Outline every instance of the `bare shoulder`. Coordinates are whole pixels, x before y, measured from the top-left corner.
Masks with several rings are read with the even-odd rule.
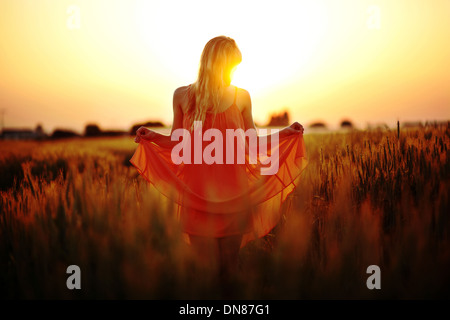
[[[182,107],[180,108],[184,111],[186,107],[188,100],[188,90],[189,86],[183,86],[176,89],[175,90],[173,96],[173,101],[174,107]]]
[[[246,89],[240,88],[238,86],[237,97],[237,105],[238,105],[240,110],[243,111],[243,110],[249,108],[247,107],[251,107],[251,99],[250,94]]]
[[[183,98],[187,96],[189,86],[182,86],[177,88],[176,88],[174,92],[174,99],[176,98],[178,99]]]

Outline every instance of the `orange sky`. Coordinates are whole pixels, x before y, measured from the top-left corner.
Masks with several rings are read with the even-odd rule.
[[[98,123],[103,129],[128,129],[136,122],[147,120],[160,120],[170,125],[172,117],[172,93],[176,87],[188,84],[195,80],[200,55],[204,45],[210,38],[221,34],[234,37],[243,54],[243,60],[236,73],[235,84],[248,89],[252,97],[255,121],[265,124],[270,113],[287,108],[295,120],[306,125],[314,120],[323,120],[333,127],[343,118],[349,118],[362,127],[370,123],[382,122],[392,125],[398,120],[450,120],[450,0],[396,0],[236,1],[224,1],[64,0],[0,0],[0,107],[4,112],[5,127],[34,127],[40,122],[47,131],[62,127],[81,131],[87,123]]]

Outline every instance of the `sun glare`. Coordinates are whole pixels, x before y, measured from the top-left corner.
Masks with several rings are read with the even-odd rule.
[[[68,0],[50,1],[53,5],[43,5],[41,1],[20,0],[0,1],[0,38],[2,42],[0,54],[0,102],[5,110],[4,127],[32,127],[41,121],[48,131],[56,127],[81,128],[89,121],[113,128],[127,128],[130,124],[150,118],[169,124],[173,120],[172,99],[175,88],[196,81],[202,49],[210,39],[222,35],[234,38],[242,53],[242,61],[233,74],[232,83],[249,91],[252,98],[255,122],[265,123],[273,113],[288,109],[293,118],[306,122],[318,119],[336,124],[341,117],[352,117],[355,123],[395,121],[399,118],[405,121],[447,119],[450,97],[444,84],[450,83],[448,68],[450,24],[448,17],[450,1],[437,0],[431,5],[423,1],[397,0],[360,1],[308,0],[229,0],[225,2],[206,0],[113,0]]]
[[[282,85],[292,77],[307,73],[306,67],[311,65],[311,57],[317,49],[321,38],[326,28],[326,11],[319,2],[305,1],[240,1],[232,0],[217,12],[218,8],[212,5],[210,1],[194,1],[195,6],[205,8],[195,12],[189,9],[193,3],[186,1],[168,2],[164,1],[150,3],[142,0],[136,8],[136,18],[139,28],[140,35],[158,56],[163,68],[182,81],[189,82],[194,80],[197,73],[198,64],[203,47],[210,38],[220,35],[226,35],[235,39],[242,52],[243,60],[236,70],[233,83],[254,92],[276,85]]]

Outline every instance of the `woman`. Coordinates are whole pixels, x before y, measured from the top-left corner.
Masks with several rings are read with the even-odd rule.
[[[203,133],[212,128],[226,136],[229,129],[256,130],[252,115],[250,95],[246,90],[232,86],[231,81],[233,71],[241,61],[241,53],[233,39],[224,36],[220,36],[209,40],[202,53],[197,81],[188,86],[181,87],[175,90],[173,100],[173,123],[171,136],[164,135],[144,127],[137,129],[135,140],[139,145],[131,161],[141,174],[161,192],[175,201],[179,206],[180,219],[185,233],[189,235],[190,242],[207,264],[209,259],[218,261],[222,276],[227,277],[237,266],[239,249],[249,241],[267,234],[278,222],[280,215],[280,207],[286,197],[295,187],[300,174],[306,165],[306,154],[303,139],[303,127],[297,122],[269,136],[258,136],[258,143],[267,143],[267,156],[258,151],[257,164],[249,161],[249,141],[245,146],[245,163],[220,161],[208,164],[191,161],[173,161],[173,150],[180,142],[170,137],[179,129],[184,129],[191,134]],[[265,175],[261,173],[263,158],[276,153],[278,169],[274,174]],[[236,160],[238,150],[233,145],[234,150],[224,149],[221,157],[226,158],[226,153],[234,152],[232,160]],[[207,139],[203,137],[203,141],[200,151],[205,152],[209,145],[212,138]],[[193,138],[186,144],[195,149]],[[194,125],[200,125],[200,129],[196,130]],[[228,140],[225,145],[230,146]]]

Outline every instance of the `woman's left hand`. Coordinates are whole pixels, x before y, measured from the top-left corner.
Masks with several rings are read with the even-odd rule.
[[[294,123],[290,125],[290,129],[291,128],[293,129],[295,133],[301,132],[303,135],[304,130],[303,126],[299,123],[298,122],[294,122]]]
[[[303,134],[304,130],[303,126],[297,122],[295,122],[288,127],[286,127],[280,131],[280,137],[290,136],[290,135],[299,133]]]

